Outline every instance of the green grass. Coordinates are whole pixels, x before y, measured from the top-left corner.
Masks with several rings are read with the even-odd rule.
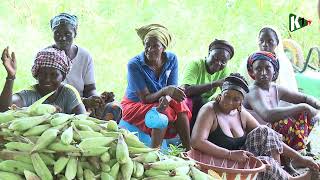
[[[75,14],[79,17],[78,35],[75,43],[87,49],[94,58],[97,87],[100,92],[105,90],[114,92],[118,101],[123,97],[126,86],[126,65],[128,60],[143,50],[143,46],[134,29],[142,25],[150,23],[160,23],[168,27],[174,36],[174,45],[168,50],[175,52],[179,59],[180,78],[183,68],[189,61],[204,58],[207,54],[207,48],[210,42],[216,38],[229,40],[235,47],[235,55],[229,66],[235,70],[241,60],[245,59],[248,55],[257,49],[257,34],[260,28],[265,25],[272,25],[278,27],[285,38],[291,37],[302,45],[305,56],[309,48],[318,44],[319,36],[319,27],[316,6],[317,1],[303,0],[254,0],[250,1],[228,0],[232,3],[229,7],[226,0],[105,0],[67,0],[63,1],[37,0],[2,0],[0,4],[0,35],[1,49],[8,45],[17,53],[18,67],[17,79],[13,90],[17,91],[35,83],[30,72],[34,56],[38,50],[53,43],[52,33],[49,27],[49,19],[60,12],[69,12]],[[312,25],[292,33],[288,32],[288,16],[290,12],[313,20]],[[6,74],[5,69],[0,67],[0,87],[2,87]]]

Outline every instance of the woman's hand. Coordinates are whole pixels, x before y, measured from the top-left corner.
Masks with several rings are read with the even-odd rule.
[[[230,151],[229,159],[235,161],[240,162],[244,162],[248,160],[250,158],[248,157],[254,156],[253,154],[247,151],[241,150],[232,150],[234,151]]]
[[[302,104],[298,104],[301,106],[302,106],[302,107],[307,113],[311,115],[311,117],[312,117],[316,116],[319,112],[319,110],[317,110],[317,109],[313,107],[308,104],[304,103],[300,103]]]
[[[214,88],[219,87],[221,87],[223,83],[225,80],[225,78],[223,78],[212,82],[211,86]]]
[[[319,164],[318,164],[310,157],[302,156],[297,157],[296,159],[292,160],[299,165],[303,167],[307,167],[313,170],[318,171],[320,170]]]
[[[171,100],[171,97],[169,96],[162,96],[159,100],[159,106],[158,104],[157,111],[159,112],[161,112],[166,111],[164,110],[168,107]]]
[[[103,99],[105,104],[111,102],[115,101],[114,100],[115,95],[114,94],[113,92],[103,92],[100,97]]]
[[[172,86],[168,86],[163,89],[164,93],[164,94],[169,96],[175,100],[179,102],[183,101],[186,97],[186,96],[183,90],[177,87],[170,85]]]
[[[17,69],[16,65],[16,61],[15,54],[13,51],[10,56],[9,51],[9,47],[8,47],[4,49],[2,55],[1,59],[5,68],[6,69],[8,78],[13,78],[14,80],[16,73],[16,69]]]

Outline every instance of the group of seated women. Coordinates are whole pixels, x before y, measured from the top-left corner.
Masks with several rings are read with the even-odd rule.
[[[55,91],[45,102],[59,107],[63,113],[76,114],[90,112],[91,116],[107,120],[114,119],[118,121],[121,127],[144,134],[150,138],[149,146],[160,147],[164,139],[169,139],[179,137],[183,146],[187,150],[193,148],[214,156],[242,162],[252,156],[262,159],[270,165],[265,172],[259,174],[259,179],[311,179],[312,175],[311,170],[304,174],[294,174],[290,171],[282,168],[283,162],[288,162],[300,167],[307,167],[315,171],[319,171],[319,165],[311,159],[301,155],[299,151],[305,149],[308,136],[319,116],[320,102],[312,97],[298,92],[295,80],[286,72],[293,73],[291,65],[287,63],[288,59],[281,53],[280,36],[272,27],[263,27],[258,36],[259,51],[252,53],[238,71],[242,73],[231,73],[227,65],[234,55],[235,51],[232,45],[228,41],[215,39],[209,46],[208,56],[204,59],[190,62],[185,69],[180,87],[178,80],[178,60],[175,54],[166,50],[170,45],[172,36],[166,27],[159,24],[150,24],[136,29],[138,35],[141,39],[145,49],[129,61],[127,67],[127,87],[121,103],[121,107],[114,103],[114,96],[112,92],[103,92],[100,96],[96,91],[92,58],[86,50],[73,44],[77,31],[77,17],[63,12],[51,20],[51,26],[54,36],[55,44],[43,49],[36,55],[32,69],[32,74],[38,83],[22,91],[13,94],[12,90],[17,68],[15,54],[9,53],[9,49],[5,47],[1,59],[8,74],[0,98],[0,110],[4,111],[14,104],[21,107],[29,106],[34,102],[49,93]],[[146,114],[154,108],[168,118],[168,124],[165,128],[150,127],[146,125],[145,120]],[[242,75],[252,78],[250,87],[246,79]]]

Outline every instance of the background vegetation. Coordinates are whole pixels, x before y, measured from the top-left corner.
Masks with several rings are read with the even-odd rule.
[[[76,38],[75,43],[89,50],[94,59],[97,87],[100,92],[106,90],[115,92],[117,100],[122,99],[126,85],[126,64],[129,59],[142,51],[143,46],[134,29],[140,26],[150,23],[161,23],[168,27],[174,36],[174,45],[168,50],[175,52],[179,59],[180,77],[186,63],[206,56],[209,43],[216,38],[229,40],[235,46],[235,55],[230,64],[231,68],[236,71],[239,62],[244,59],[252,52],[257,49],[256,37],[260,28],[265,25],[272,25],[278,27],[284,38],[292,38],[302,45],[305,55],[310,47],[318,44],[319,36],[319,27],[316,6],[317,1],[305,0],[223,0],[102,0],[62,0],[58,1],[44,0],[2,0],[0,4],[0,45],[1,50],[9,45],[11,49],[16,52],[18,61],[18,71],[14,89],[19,90],[35,83],[30,72],[34,56],[38,50],[53,43],[52,33],[49,26],[50,19],[55,15],[61,12],[67,12],[78,15],[79,21],[78,35]],[[312,25],[292,33],[288,32],[288,16],[290,12],[313,20]],[[2,87],[6,75],[3,66],[0,70],[0,87]]]

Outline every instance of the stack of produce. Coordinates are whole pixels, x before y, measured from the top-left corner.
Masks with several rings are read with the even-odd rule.
[[[185,160],[177,157],[160,154],[158,150],[147,147],[133,134],[124,129],[119,129],[115,121],[104,121],[89,117],[86,115],[71,115],[60,113],[55,113],[56,110],[54,106],[44,104],[40,101],[25,109],[20,109],[10,110],[0,114],[1,141],[0,162],[0,179],[11,180],[16,180],[25,179],[29,180],[76,179],[92,180],[96,179],[107,180],[111,180],[158,179],[183,179],[215,179],[195,168],[194,162]]]

